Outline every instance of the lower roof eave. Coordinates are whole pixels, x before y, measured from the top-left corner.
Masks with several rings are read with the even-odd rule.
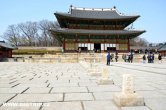
[[[127,36],[131,38],[134,38],[140,35],[145,32],[147,31],[143,30],[94,30],[78,29],[65,29],[59,28],[61,29],[51,29],[52,33],[56,34],[57,35],[99,35],[103,36],[101,35],[106,36],[124,36],[128,37]]]

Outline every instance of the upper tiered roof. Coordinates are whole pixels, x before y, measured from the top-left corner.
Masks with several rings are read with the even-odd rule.
[[[116,8],[116,7],[110,9],[98,8],[78,8],[71,6],[70,12],[68,13],[59,13],[61,12],[54,13],[57,17],[61,17],[59,16],[64,17],[75,18],[90,19],[106,19],[104,20],[113,19],[132,19],[140,17],[139,15],[126,15],[122,13],[119,13]]]

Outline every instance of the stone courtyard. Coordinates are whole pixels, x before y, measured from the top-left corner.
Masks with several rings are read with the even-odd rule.
[[[0,110],[166,110],[165,106],[166,104],[166,64],[152,64],[132,63],[134,64],[126,63],[111,63],[111,66],[107,66],[103,63],[95,63],[100,68],[108,68],[110,78],[112,78],[115,84],[98,85],[97,81],[100,76],[92,76],[88,75],[88,71],[79,63],[36,63],[14,62],[9,63],[0,63]],[[144,106],[120,107],[115,104],[113,100],[113,95],[118,92],[122,91],[122,74],[131,74],[134,78],[134,88],[135,92],[143,96],[145,102]]]

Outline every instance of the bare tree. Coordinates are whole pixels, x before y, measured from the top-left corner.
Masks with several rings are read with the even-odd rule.
[[[15,25],[9,25],[6,32],[4,33],[3,38],[12,44],[16,46],[18,46],[20,41],[20,33],[18,27]]]
[[[133,46],[142,46],[147,47],[149,43],[146,39],[138,37],[135,38],[130,40],[130,45]]]
[[[43,20],[39,22],[38,26],[41,31],[41,35],[43,39],[43,45],[45,46],[49,46],[58,45],[58,42],[56,38],[50,33],[50,29],[52,28],[56,28],[59,27],[58,23],[54,23],[54,22],[46,20]]]
[[[26,37],[27,41],[29,46],[35,46],[35,41],[36,43],[35,39],[36,41],[35,37],[39,35],[38,34],[37,31],[38,33],[37,23],[35,22],[25,22],[27,23],[22,23],[18,25],[19,28],[21,32],[22,36]]]
[[[39,22],[31,22],[21,23],[17,25],[10,25],[6,31],[3,36],[3,38],[12,44],[16,45],[16,46],[20,45],[21,46],[59,46],[60,44],[59,40],[60,41],[59,37],[55,37],[55,35],[51,34],[50,28],[59,28],[59,24],[56,22],[54,22],[46,20],[43,20]]]

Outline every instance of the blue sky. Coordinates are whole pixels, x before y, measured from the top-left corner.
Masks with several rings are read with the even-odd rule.
[[[39,21],[45,19],[53,21],[57,20],[53,14],[53,13],[57,11],[62,12],[67,12],[69,11],[69,7],[72,3],[72,5],[77,7],[102,8],[111,8],[115,5],[119,11],[126,14],[137,14],[142,16],[134,22],[134,28],[141,29],[145,29],[147,32],[139,36],[146,39],[150,42],[155,43],[166,42],[166,27],[165,29],[166,21],[166,0],[1,0],[0,5],[0,12],[1,16],[0,17],[0,35],[3,35],[8,26],[12,24],[16,24],[28,21]],[[0,38],[1,41],[3,39],[1,38]]]

